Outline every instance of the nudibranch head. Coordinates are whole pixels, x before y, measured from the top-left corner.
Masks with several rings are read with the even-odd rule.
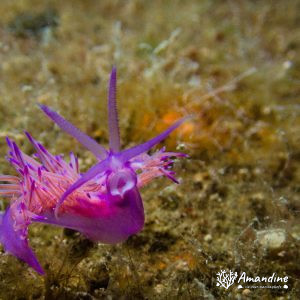
[[[111,73],[108,92],[109,136],[109,150],[106,149],[50,108],[44,105],[40,105],[41,110],[62,129],[75,138],[85,147],[94,154],[98,162],[85,173],[81,174],[77,157],[71,152],[69,162],[65,161],[62,156],[54,156],[29,134],[24,132],[37,153],[31,157],[22,152],[13,140],[6,138],[9,150],[7,159],[18,172],[18,176],[0,175],[0,196],[7,197],[11,200],[11,204],[4,213],[0,214],[0,240],[6,251],[25,261],[40,274],[44,272],[28,243],[28,226],[33,222],[47,223],[77,230],[93,241],[112,244],[121,242],[127,239],[130,235],[138,233],[144,227],[144,211],[143,204],[139,189],[150,182],[154,177],[165,176],[178,183],[174,176],[172,168],[174,158],[187,156],[181,153],[165,152],[164,148],[150,155],[146,153],[154,146],[162,141],[174,130],[184,122],[185,118],[179,120],[159,135],[144,143],[125,150],[121,150],[116,101],[116,70],[114,67]]]

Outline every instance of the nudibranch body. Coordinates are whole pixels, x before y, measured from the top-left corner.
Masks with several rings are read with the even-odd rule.
[[[179,120],[158,136],[144,143],[126,150],[121,151],[116,103],[116,69],[113,68],[110,78],[108,93],[109,134],[109,152],[95,141],[45,105],[39,105],[43,112],[61,128],[75,138],[96,156],[98,162],[85,173],[80,174],[78,160],[71,152],[69,164],[60,156],[55,156],[50,153],[26,131],[25,134],[37,152],[32,158],[22,152],[14,141],[7,138],[9,151],[7,159],[18,172],[18,176],[0,175],[0,196],[10,198],[11,204],[0,216],[0,240],[6,251],[23,260],[40,274],[45,274],[28,243],[28,226],[33,222],[47,223],[77,230],[93,241],[112,244],[121,242],[142,230],[144,223],[144,209],[139,189],[156,177],[165,176],[176,182],[172,168],[173,158],[186,156],[182,153],[166,152],[164,148],[151,155],[147,154],[148,150],[163,140],[186,119]]]

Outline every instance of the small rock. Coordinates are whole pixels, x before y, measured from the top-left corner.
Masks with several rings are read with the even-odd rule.
[[[257,232],[257,238],[259,243],[264,247],[271,250],[275,250],[280,248],[286,240],[286,234],[285,230],[281,229],[271,229],[269,230],[262,230]]]
[[[204,237],[204,241],[206,242],[210,242],[212,239],[212,238],[211,234],[206,234]]]
[[[196,183],[203,182],[210,179],[210,175],[206,172],[199,172],[195,174],[194,173],[193,180]]]
[[[245,296],[249,296],[251,294],[251,290],[250,289],[247,289],[243,290],[242,294]]]
[[[277,254],[279,257],[284,257],[286,255],[286,251],[282,251]]]
[[[163,292],[164,288],[165,287],[161,284],[157,284],[154,288],[154,291],[155,289],[156,293],[161,294]]]

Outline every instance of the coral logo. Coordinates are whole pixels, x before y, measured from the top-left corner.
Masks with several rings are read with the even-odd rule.
[[[217,275],[217,282],[216,286],[221,286],[227,289],[233,284],[238,275],[237,272],[232,272],[231,270],[228,274],[225,270],[221,270],[221,272],[218,272]]]
[[[245,288],[249,289],[250,288],[254,289],[261,288],[283,289],[288,289],[288,285],[285,283],[288,283],[288,276],[281,277],[274,273],[270,277],[264,276],[254,276],[256,277],[247,276],[246,272],[242,272],[238,278],[237,272],[221,270],[221,271],[217,273],[217,281],[216,285],[227,289],[232,285],[233,285],[237,278],[237,283],[239,284],[237,288],[240,289]],[[239,283],[247,284],[244,286]],[[284,283],[284,285],[281,284]]]

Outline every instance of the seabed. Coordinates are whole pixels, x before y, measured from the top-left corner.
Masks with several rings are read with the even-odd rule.
[[[118,246],[94,244],[74,231],[36,224],[30,228],[30,242],[47,274],[40,276],[13,256],[0,253],[0,299],[284,299],[300,299],[300,222],[300,185],[300,114],[299,0],[257,1],[133,1],[90,1],[2,0],[0,4],[0,174],[14,174],[5,157],[7,150],[5,136],[14,139],[27,154],[34,154],[22,131],[27,130],[54,154],[68,154],[71,150],[78,155],[84,172],[95,162],[93,156],[46,118],[35,104],[41,103],[51,106],[104,146],[108,144],[106,101],[106,87],[112,64],[118,67],[118,98],[122,146],[127,147],[145,141],[165,129],[178,118],[190,114],[194,116],[160,145],[170,150],[187,153],[189,158],[176,162],[175,168],[181,184],[170,183],[167,179],[158,179],[142,190],[146,217],[145,229]],[[222,270],[245,273],[250,277],[288,276],[287,288],[240,288],[236,282],[227,289],[217,285],[217,273]],[[2,211],[9,204],[3,198]]]

